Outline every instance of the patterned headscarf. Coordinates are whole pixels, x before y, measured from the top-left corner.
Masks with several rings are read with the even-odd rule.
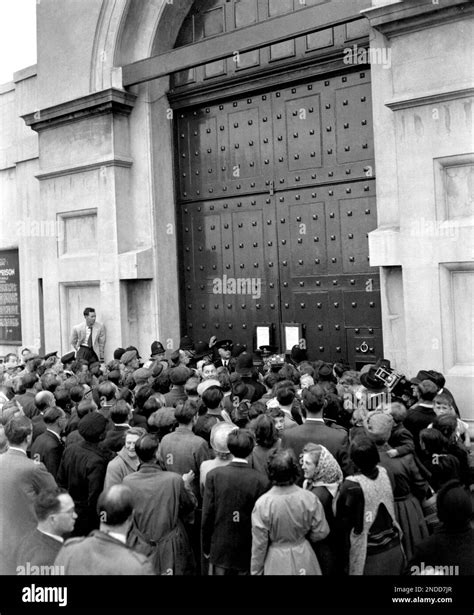
[[[343,476],[342,471],[338,463],[332,454],[323,445],[317,445],[320,450],[319,460],[314,473],[313,477],[304,481],[304,488],[309,490],[313,487],[322,486],[326,487],[334,498],[339,487],[343,480]]]

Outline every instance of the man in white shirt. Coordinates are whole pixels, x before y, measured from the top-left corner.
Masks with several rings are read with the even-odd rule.
[[[65,538],[69,536],[74,528],[76,517],[74,502],[65,489],[47,489],[40,492],[36,498],[34,506],[38,521],[37,528],[22,541],[17,553],[17,574],[46,574],[45,569],[39,569],[35,567],[48,566],[53,566],[55,558],[60,550]],[[61,572],[50,569],[49,573],[61,574]]]

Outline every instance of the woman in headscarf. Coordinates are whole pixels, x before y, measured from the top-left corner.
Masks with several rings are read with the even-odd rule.
[[[333,501],[343,480],[342,470],[334,457],[324,446],[313,443],[307,443],[303,449],[303,454],[301,463],[304,474],[303,488],[308,490],[315,494],[321,501],[330,530],[329,536],[314,545],[323,576],[340,574],[340,550],[341,546],[335,526],[335,520],[333,512]]]
[[[321,502],[314,494],[299,487],[295,483],[299,475],[299,470],[296,458],[291,449],[276,449],[269,458],[268,471],[273,487],[256,501],[252,514],[252,542],[251,575],[321,575],[321,570],[317,557],[310,543],[314,543],[325,538],[330,533]]]

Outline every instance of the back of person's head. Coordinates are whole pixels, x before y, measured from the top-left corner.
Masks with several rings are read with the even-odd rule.
[[[370,438],[363,436],[359,436],[354,439],[350,447],[350,457],[355,466],[364,474],[367,475],[371,474],[375,469],[380,460],[379,452],[378,452],[376,444]]]
[[[183,403],[177,405],[175,409],[175,417],[179,424],[185,425],[189,425],[197,415],[198,411],[197,404],[192,400],[187,400]]]
[[[224,370],[217,373],[217,380],[219,381],[221,390],[225,393],[226,392],[230,391],[232,387],[229,372],[228,374],[227,370]]]
[[[101,383],[98,387],[99,398],[105,398],[106,402],[110,402],[115,398],[116,388],[111,382],[106,381]]]
[[[299,370],[300,375],[309,375],[314,378],[315,371],[310,362],[305,361],[301,363],[300,363],[298,367],[298,372]]]
[[[133,497],[131,489],[127,486],[122,484],[117,484],[102,492],[99,497],[97,505],[101,522],[111,527],[123,525],[131,517],[133,510]]]
[[[41,383],[42,389],[54,393],[59,385],[60,384],[56,374],[49,372],[44,374],[41,378]]]
[[[157,451],[159,442],[155,435],[151,434],[146,434],[138,439],[135,445],[135,451],[140,461],[144,463],[149,462],[154,460],[156,456],[156,451]]]
[[[295,455],[292,449],[277,449],[271,453],[268,459],[267,467],[269,479],[273,484],[282,486],[287,485],[291,485],[295,483],[299,476],[299,466]]]
[[[151,385],[154,391],[163,394],[169,393],[171,383],[170,378],[169,369],[167,369],[160,373],[158,377],[154,378],[154,379]]]
[[[162,402],[155,397],[149,397],[144,404],[140,413],[148,419],[155,411],[159,409],[163,406]]]
[[[270,371],[265,375],[264,379],[264,383],[266,387],[270,390],[272,390],[279,380],[279,378],[278,374],[272,371]]]
[[[202,400],[204,404],[207,409],[212,410],[218,408],[223,398],[223,393],[221,389],[216,386],[212,386],[205,390],[202,396]]]
[[[60,419],[66,417],[65,413],[63,409],[56,406],[47,409],[44,414],[43,418],[45,425],[51,425],[55,423]]]
[[[420,399],[423,401],[432,401],[436,396],[438,391],[438,387],[430,380],[424,380],[418,385],[418,389],[420,394]]]
[[[24,389],[29,389],[33,387],[37,381],[38,379],[37,375],[34,373],[26,373],[21,377],[22,385],[26,388]]]
[[[299,382],[300,377],[300,373],[294,366],[289,364],[290,363],[285,363],[278,372],[279,380],[287,380],[291,381],[296,386]]]
[[[294,388],[289,386],[284,386],[286,387],[279,388],[276,395],[277,400],[280,405],[285,406],[289,406],[293,403],[295,396],[295,392]]]
[[[447,439],[438,429],[432,428],[425,428],[420,431],[419,436],[420,442],[428,454],[442,454],[446,453],[447,449],[449,443]]]
[[[249,420],[251,420],[255,419],[259,416],[265,414],[266,410],[266,406],[264,402],[263,402],[259,400],[254,402],[250,405],[250,406],[248,410],[248,416]]]
[[[112,421],[116,424],[126,423],[129,417],[131,411],[130,407],[124,399],[118,399],[112,406],[110,412],[110,417]]]
[[[343,402],[340,397],[333,393],[327,393],[325,397],[326,402],[323,413],[324,417],[337,423],[341,414],[343,411]]]
[[[318,384],[317,384],[303,390],[302,395],[303,404],[307,414],[314,415],[322,413],[325,403],[325,393],[322,387]]]
[[[153,388],[149,385],[142,385],[135,395],[135,404],[136,408],[141,410],[144,406],[148,399],[152,396],[154,392]]]
[[[5,434],[9,442],[10,446],[17,446],[24,443],[32,432],[32,423],[30,419],[23,415],[18,415],[11,418],[5,426]]]
[[[6,402],[3,406],[0,411],[0,422],[4,427],[11,418],[17,415],[24,415],[22,409],[18,406],[16,402],[10,401],[11,402]]]
[[[79,402],[77,409],[77,414],[79,419],[83,418],[85,416],[89,413],[94,411],[97,410],[97,406],[95,402],[91,399],[87,399],[89,400],[83,400]]]
[[[239,429],[229,433],[227,440],[227,446],[231,454],[235,457],[244,459],[250,455],[254,447],[254,438],[252,432],[247,429]]]
[[[57,388],[54,394],[56,402],[56,405],[64,410],[69,410],[71,403],[71,399],[69,390],[63,387]]]
[[[265,448],[270,448],[274,446],[278,439],[277,431],[276,429],[274,420],[270,416],[263,414],[257,417],[253,423],[253,427],[257,444]]]
[[[127,387],[123,387],[120,391],[117,396],[117,399],[126,401],[128,404],[133,405],[133,404],[135,400],[135,396],[133,391]]]
[[[35,406],[42,414],[47,408],[52,406],[55,401],[54,395],[49,391],[39,391],[35,396],[34,400]]]
[[[59,512],[61,508],[61,502],[59,498],[60,495],[68,493],[64,488],[48,488],[46,489],[42,489],[36,496],[34,500],[34,508],[37,518],[40,522],[46,520],[51,515]]]
[[[78,403],[83,399],[84,395],[85,392],[83,387],[79,385],[75,385],[70,388],[69,392],[70,392],[71,401],[77,404]]]
[[[249,420],[249,406],[247,402],[241,402],[237,407],[233,407],[231,411],[231,418],[232,422],[240,428],[244,428],[248,426]]]
[[[188,379],[184,385],[184,390],[187,396],[190,396],[197,397],[198,393],[197,392],[197,388],[199,384],[199,380],[197,377],[193,376],[189,378]]]
[[[442,521],[444,525],[456,529],[460,529],[468,526],[473,513],[471,495],[462,485],[458,480],[454,479],[446,482],[439,490],[437,494],[437,508],[438,518]]]
[[[351,370],[346,370],[342,375],[338,383],[349,386],[356,386],[360,385],[360,376],[358,372]]]
[[[457,419],[455,415],[445,414],[436,417],[433,421],[432,427],[442,433],[449,442],[455,440],[457,425]]]
[[[203,438],[210,446],[210,441],[211,431],[213,427],[216,423],[216,417],[208,414],[203,414],[205,415],[200,416],[193,430],[195,434]]]

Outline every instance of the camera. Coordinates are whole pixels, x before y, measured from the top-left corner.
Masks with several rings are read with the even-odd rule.
[[[397,372],[388,366],[384,365],[377,368],[373,376],[381,381],[389,392],[395,396],[400,398],[404,395],[411,395],[411,385],[404,375]]]

